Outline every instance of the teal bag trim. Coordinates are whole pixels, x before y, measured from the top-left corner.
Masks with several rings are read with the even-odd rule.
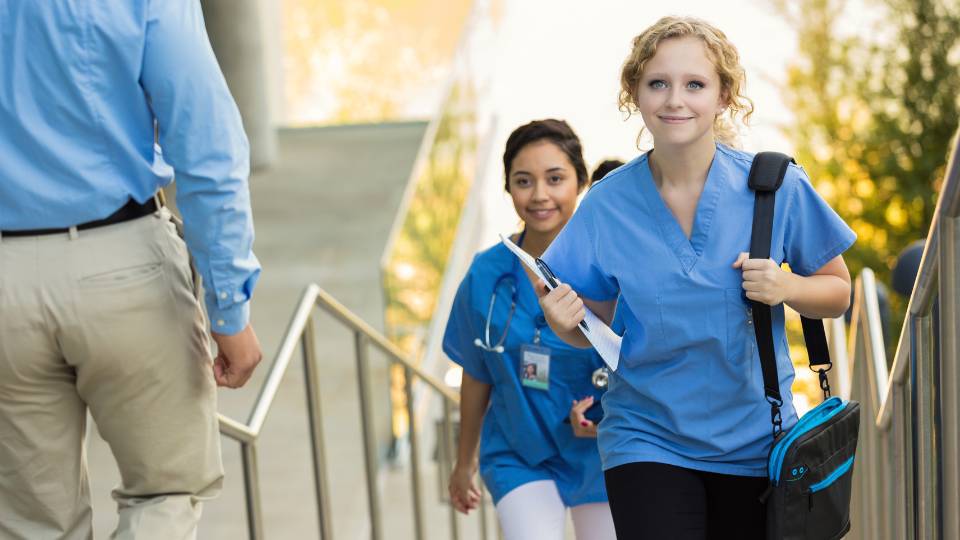
[[[803,416],[793,428],[789,430],[786,436],[774,445],[768,465],[768,476],[775,485],[779,482],[783,461],[790,446],[795,440],[816,427],[828,421],[834,416],[845,409],[848,402],[837,397],[831,397],[826,400]]]
[[[822,480],[810,486],[809,489],[811,493],[823,490],[828,487],[838,479],[848,472],[852,466],[854,461],[854,456],[851,456],[833,472],[828,476]]]

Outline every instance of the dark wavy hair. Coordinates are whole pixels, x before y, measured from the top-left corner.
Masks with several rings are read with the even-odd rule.
[[[503,156],[505,179],[505,191],[510,192],[509,179],[513,160],[524,147],[535,142],[548,141],[554,144],[568,157],[576,172],[577,178],[578,190],[585,188],[590,182],[582,153],[582,146],[580,140],[570,126],[564,120],[550,119],[543,119],[530,122],[515,129],[508,138]]]
[[[600,163],[591,174],[591,183],[595,183],[605,177],[608,173],[625,164],[622,160],[616,159],[607,159]]]

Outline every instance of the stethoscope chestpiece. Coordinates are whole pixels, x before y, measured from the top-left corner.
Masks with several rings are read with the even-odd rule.
[[[487,346],[480,338],[475,338],[474,345],[488,352],[491,352],[501,354],[505,351],[503,345]]]
[[[591,378],[593,386],[597,389],[602,390],[608,388],[610,372],[607,367],[600,367],[593,372]]]

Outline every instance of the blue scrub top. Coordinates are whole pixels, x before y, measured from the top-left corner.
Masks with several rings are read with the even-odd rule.
[[[594,350],[572,348],[559,340],[546,324],[533,287],[516,257],[501,243],[476,255],[458,290],[443,340],[443,351],[472,377],[492,386],[490,404],[483,422],[480,449],[480,473],[495,502],[519,485],[538,480],[554,480],[564,503],[569,506],[607,501],[596,439],[575,437],[570,424],[565,422],[573,400],[593,395],[598,401],[603,393],[592,386],[591,375],[604,364]],[[538,326],[540,330],[540,345],[551,349],[549,391],[522,386],[520,376],[521,345],[532,344]],[[475,338],[484,339],[487,313],[492,295],[496,294],[496,301],[491,319],[490,344],[495,345],[503,334],[511,305],[512,287],[516,284],[516,309],[507,332],[503,353],[488,352],[474,345]]]
[[[595,185],[543,257],[558,277],[584,297],[602,302],[619,297],[618,309],[626,327],[618,370],[614,373],[603,401],[605,416],[599,427],[599,444],[604,470],[631,462],[652,461],[704,471],[749,476],[763,476],[771,441],[770,409],[764,397],[761,372],[750,312],[743,292],[741,271],[731,267],[740,252],[749,252],[755,193],[748,188],[747,179],[753,155],[718,144],[696,211],[691,237],[687,238],[655,186],[646,153],[613,172]],[[810,275],[852,245],[857,236],[818,195],[801,168],[791,164],[777,196],[770,257],[778,263],[787,262],[796,274]],[[791,389],[794,373],[784,330],[783,305],[773,307],[773,332],[783,404],[783,426],[786,430],[797,422]]]

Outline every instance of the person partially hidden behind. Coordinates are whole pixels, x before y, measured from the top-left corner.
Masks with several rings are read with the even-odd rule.
[[[88,409],[119,464],[121,483],[113,492],[120,513],[114,539],[196,539],[202,501],[218,495],[223,479],[216,404],[216,385],[237,388],[246,382],[263,355],[249,321],[249,304],[261,268],[252,251],[253,233],[248,187],[249,152],[239,113],[213,55],[198,0],[131,1],[103,5],[82,0],[0,1],[0,157],[0,395],[0,539],[92,539],[90,497],[83,449]],[[155,193],[177,176],[177,202],[184,218],[185,244]],[[212,360],[204,316],[192,276],[188,248],[206,287],[205,300],[219,354]]]

